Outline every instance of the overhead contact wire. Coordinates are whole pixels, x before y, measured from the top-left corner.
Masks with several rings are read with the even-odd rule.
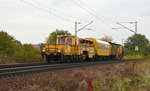
[[[70,23],[75,23],[63,17],[52,13],[47,11],[47,10],[41,8],[30,3],[23,0],[20,0],[20,1],[33,7],[45,12],[52,15],[62,19]]]

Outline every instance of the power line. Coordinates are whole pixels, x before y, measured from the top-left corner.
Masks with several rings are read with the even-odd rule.
[[[82,3],[80,4],[84,6],[93,12],[97,15],[100,16],[107,21],[109,21],[114,23],[116,22],[114,22],[109,19],[98,13],[87,5],[80,1],[78,2]]]
[[[120,37],[116,39],[122,38],[122,36],[118,34],[117,36],[115,33],[115,35],[110,32],[107,30],[97,25],[93,25],[97,27],[94,27],[94,31],[93,28],[91,31],[95,32],[98,36],[100,34],[101,35],[105,35],[103,36],[107,35],[116,36]],[[103,32],[104,31],[107,31],[107,34]],[[99,31],[101,30],[103,30],[103,31]],[[98,31],[96,31],[97,29]],[[100,28],[102,29],[99,29]],[[96,29],[96,30],[95,31],[95,29]]]
[[[70,1],[72,2],[84,10],[89,13],[93,16],[97,18],[99,21],[104,23],[110,27],[111,29],[111,26],[106,22],[99,18],[99,17],[88,10],[84,8],[79,4],[72,0]],[[90,9],[93,11],[95,10]],[[107,32],[110,33],[110,31]],[[107,31],[107,30],[106,29],[106,31]]]
[[[124,31],[124,32],[117,29],[125,29],[123,28],[112,28],[112,29],[117,31],[122,34],[127,34],[128,36],[128,33]]]
[[[36,8],[49,14],[53,15],[62,19],[68,22],[73,23],[75,23],[61,16],[55,14],[49,11],[39,7],[30,3],[23,0],[19,0],[22,1],[24,3]],[[80,7],[86,11],[88,12],[95,17],[100,21],[106,24],[110,27],[111,27],[108,23],[99,18],[99,17],[88,10],[82,7],[80,6],[82,5],[80,5],[72,0],[70,0]],[[31,0],[34,2],[40,5],[49,9],[50,10],[52,10],[60,13],[60,12],[45,5],[36,1],[37,0]],[[65,14],[66,16],[74,18],[76,17],[71,16]],[[64,13],[61,12],[61,14],[64,14]],[[94,13],[94,10],[93,11]],[[96,13],[96,12],[95,11],[95,13]],[[77,19],[78,18],[76,18],[76,19]],[[110,31],[109,32],[110,34]]]
[[[98,31],[96,31],[94,32],[101,33],[104,35],[109,35],[114,36],[118,36],[117,40],[119,38],[120,38],[124,37],[119,34],[115,35],[117,34],[114,35],[106,30],[107,29],[102,28],[104,29],[101,30],[106,31],[110,34],[105,34],[107,33],[103,34],[105,33],[101,31],[102,32]],[[98,27],[100,26],[94,25]],[[116,31],[118,31],[117,29]],[[122,34],[124,34],[123,32]],[[98,30],[98,29],[97,28],[97,30]],[[120,33],[120,32],[119,31],[119,33]]]
[[[76,2],[72,0],[70,1],[72,2],[84,10],[89,13],[100,21],[104,23],[110,27],[111,27],[109,24],[101,19],[96,15],[91,12],[85,8],[84,8],[79,4]]]
[[[71,18],[80,20],[81,21],[85,21],[85,20],[72,16],[71,16],[67,14],[62,12],[55,9],[51,8],[48,6],[39,2],[35,0],[31,0],[34,2],[44,7],[50,9],[48,10],[52,10],[59,13]],[[87,20],[87,22],[88,22],[88,21]]]
[[[107,31],[109,35],[110,34],[111,34],[109,30],[108,32],[108,30],[104,28],[99,26],[100,25],[94,25],[97,27],[102,29],[100,30]]]
[[[126,29],[130,30],[130,31],[134,33],[136,32],[123,25],[118,22],[117,23],[117,24],[125,28]]]
[[[32,4],[23,0],[20,0],[20,1],[33,7],[45,12],[52,15],[62,19],[70,23],[75,23],[63,17],[52,13],[46,10]]]
[[[108,35],[106,34],[104,34],[98,31],[92,31],[96,33],[96,34],[99,33],[104,36],[101,37]],[[114,38],[119,40],[121,39],[118,38]],[[96,38],[99,39],[101,38]],[[111,37],[113,38],[113,36]],[[113,40],[114,40],[115,39],[113,39]]]
[[[91,11],[97,15],[99,15],[100,16],[107,21],[109,21],[115,24],[117,23],[107,18],[102,15],[101,15],[95,11],[85,4],[84,3],[80,1],[78,1],[82,4],[80,5],[77,3],[72,0],[71,1],[77,5],[78,4],[78,6],[82,8],[82,9],[86,9],[82,7],[82,5],[87,8]],[[107,26],[112,27],[110,25]],[[117,28],[116,31],[118,31]],[[119,32],[121,32],[120,30]],[[91,12],[90,11],[90,13],[91,13]],[[99,16],[97,16],[97,17],[98,17]],[[107,22],[107,24],[108,24],[108,23]],[[125,31],[125,33],[126,33],[126,32]]]
[[[100,30],[96,28],[96,30],[95,29],[93,30],[93,29],[90,29],[92,32],[95,32],[97,35],[103,35],[103,36],[110,35],[113,37],[112,34],[109,33],[109,34],[107,34],[101,31],[96,31],[96,30]],[[122,36],[118,35],[118,37],[122,38]],[[114,38],[120,40],[119,38]],[[103,30],[107,31],[104,28]],[[95,28],[95,27],[94,27]],[[116,36],[116,35],[115,35]]]
[[[31,0],[34,2],[42,6],[50,9],[60,13],[65,14],[59,11],[49,7],[46,5],[36,1],[37,0]],[[64,14],[69,17],[75,18],[75,17]],[[79,19],[80,18],[77,18],[75,19]],[[80,19],[80,20],[81,20],[82,19]]]
[[[121,33],[119,34],[116,34],[114,31],[114,34],[113,34],[109,31],[104,28],[101,27],[97,25],[94,26],[99,27],[104,31],[107,31],[108,34],[104,34],[107,35],[118,36],[119,38],[123,38],[121,37],[123,36],[119,35],[122,34],[125,34],[120,32],[118,33]],[[117,29],[116,31],[117,33],[118,31]],[[101,31],[101,33],[102,33],[102,32]]]

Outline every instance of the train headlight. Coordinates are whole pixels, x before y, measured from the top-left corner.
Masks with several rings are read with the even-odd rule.
[[[60,52],[60,48],[58,48],[58,52]]]

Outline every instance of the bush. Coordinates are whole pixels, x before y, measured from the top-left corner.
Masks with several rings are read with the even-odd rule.
[[[12,36],[8,35],[8,33],[3,31],[0,31],[0,53],[1,57],[11,56],[15,51],[16,44],[15,43],[15,38]]]
[[[41,51],[37,50],[30,45],[27,44],[21,45],[21,43],[12,36],[7,33],[8,32],[0,31],[0,64],[5,63],[16,63],[20,62],[19,63],[29,62],[33,62],[37,61],[36,62],[40,60],[40,52]]]
[[[144,58],[148,60],[149,58],[150,60],[150,54],[149,54]]]
[[[30,45],[26,44],[23,45],[18,47],[15,53],[14,54],[14,58],[15,58],[17,62],[29,62],[38,61],[36,60],[40,59],[40,51],[37,50]]]

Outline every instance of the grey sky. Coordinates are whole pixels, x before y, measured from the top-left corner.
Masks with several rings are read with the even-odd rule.
[[[114,23],[119,21],[122,22],[134,21],[138,21],[138,33],[140,33],[145,34],[148,39],[150,39],[150,33],[149,29],[150,23],[150,0],[72,0],[74,1],[81,5],[82,7],[87,9],[94,14],[98,14],[99,19],[96,18],[89,13],[84,10],[80,7],[79,7],[70,0],[22,0],[28,2],[45,10],[50,11],[51,14],[49,14],[36,8],[31,6],[24,3],[19,0],[0,0],[0,30],[3,30],[14,36],[18,40],[19,40],[23,43],[40,43],[45,42],[45,37],[47,37],[50,33],[56,29],[60,29],[67,30],[73,34],[74,34],[74,22],[81,22],[81,24],[77,27],[81,27],[91,21],[95,22],[86,28],[90,28],[94,31],[92,31],[85,29],[79,32],[78,36],[83,38],[87,37],[100,38],[104,36],[105,35],[111,35],[113,38],[115,42],[120,43],[122,38],[126,38],[131,35],[133,34],[133,33],[127,30],[114,30],[110,28],[113,27],[120,27]],[[72,23],[69,22],[61,18],[57,17],[53,15],[52,14],[54,14],[63,17],[68,20],[72,22]],[[132,29],[134,29],[134,25],[132,24],[123,24]],[[88,8],[84,7],[84,4],[92,9],[97,12],[96,13],[89,10]],[[35,1],[39,2],[44,5],[46,6],[42,6],[34,2]]]

